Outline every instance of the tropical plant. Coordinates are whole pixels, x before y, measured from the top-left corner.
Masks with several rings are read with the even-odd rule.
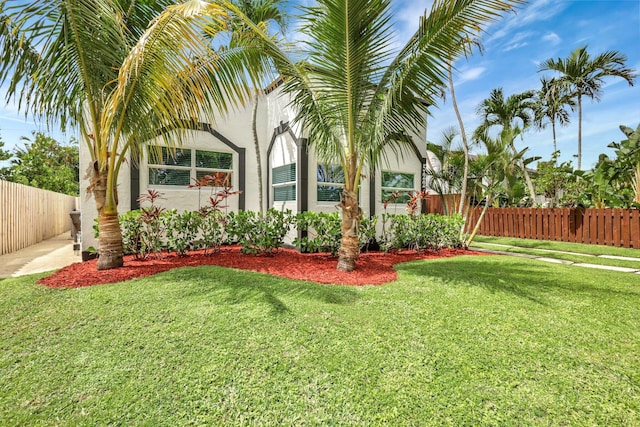
[[[122,238],[118,221],[117,183],[121,166],[129,160],[135,161],[144,142],[156,137],[169,148],[178,146],[205,116],[213,122],[216,113],[250,96],[247,73],[243,69],[251,54],[240,49],[216,53],[208,39],[228,30],[228,13],[220,4],[194,0],[172,5],[170,0],[148,1],[120,0],[56,0],[34,1],[17,3],[4,9],[5,17],[0,28],[0,48],[3,53],[0,68],[0,83],[8,82],[7,95],[18,97],[21,109],[53,125],[78,126],[83,142],[88,145],[92,161],[88,169],[89,189],[96,202],[100,232],[98,269],[109,269],[123,265]]]
[[[533,121],[533,114],[535,106],[534,91],[527,91],[509,96],[505,99],[502,88],[492,89],[489,97],[481,102],[477,110],[483,121],[475,132],[476,139],[485,132],[494,127],[499,127],[500,131],[499,136],[503,144],[507,144],[511,148],[513,155],[517,158],[518,152],[515,146],[515,139],[522,136],[525,131],[529,128]],[[536,197],[535,190],[524,160],[520,155],[518,165],[522,171],[532,204],[535,203]]]
[[[573,169],[570,162],[563,162],[558,164],[557,160],[560,154],[558,150],[552,154],[550,161],[539,161],[537,164],[537,173],[534,182],[537,192],[544,195],[548,202],[548,207],[552,208],[557,206],[560,198],[565,191],[567,184],[573,180]]]
[[[541,87],[538,92],[535,107],[535,123],[537,127],[541,129],[546,126],[546,118],[552,126],[553,149],[554,153],[557,152],[557,145],[556,124],[566,126],[569,122],[569,114],[566,107],[575,108],[575,103],[568,91],[566,86],[562,84],[556,79],[549,79],[544,76],[541,80]]]
[[[628,139],[617,142],[612,142],[607,146],[614,149],[617,156],[616,163],[616,171],[613,178],[621,181],[623,186],[629,188],[633,195],[633,203],[640,205],[640,123],[635,130],[621,124],[620,129]]]
[[[343,167],[345,182],[340,201],[342,238],[338,263],[338,270],[350,271],[354,269],[359,252],[358,231],[362,215],[358,200],[358,189],[363,173],[371,175],[385,159],[387,147],[396,154],[411,141],[410,135],[423,129],[428,105],[434,105],[445,84],[448,65],[464,52],[462,40],[475,39],[486,25],[498,19],[501,12],[508,12],[522,0],[466,0],[454,1],[436,0],[428,13],[420,18],[417,31],[401,49],[395,51],[390,0],[320,0],[304,10],[302,30],[306,38],[299,56],[290,56],[264,32],[264,52],[271,56],[284,81],[283,92],[290,95],[298,111],[296,121],[301,124],[321,162],[338,164]],[[255,25],[248,25],[258,31]]]
[[[428,156],[425,171],[427,187],[436,192],[440,197],[445,215],[454,214],[458,209],[455,198],[451,196],[455,194],[461,194],[465,179],[465,166],[468,167],[468,150],[460,149],[454,146],[454,142],[460,134],[458,130],[454,128],[448,128],[443,131],[440,144],[427,143],[427,149],[434,157]],[[464,203],[460,200],[460,205]]]
[[[472,186],[474,198],[482,208],[480,215],[473,228],[467,234],[464,244],[465,248],[471,244],[477,233],[488,208],[496,204],[501,196],[513,191],[514,183],[517,179],[517,166],[527,149],[523,150],[515,155],[512,154],[509,144],[505,143],[501,138],[492,138],[486,130],[480,134],[476,133],[474,137],[486,147],[486,154],[477,155],[473,163],[475,179]]]
[[[599,100],[601,95],[605,77],[609,76],[622,78],[627,81],[629,85],[633,86],[634,80],[637,75],[634,70],[626,67],[627,56],[617,51],[606,51],[591,58],[587,50],[587,45],[576,49],[566,58],[549,59],[540,64],[538,71],[544,71],[548,70],[557,72],[561,75],[556,78],[557,82],[565,86],[572,96],[577,99],[578,125],[577,169],[581,170],[582,150],[582,119],[583,115],[582,98],[586,96],[592,99]]]

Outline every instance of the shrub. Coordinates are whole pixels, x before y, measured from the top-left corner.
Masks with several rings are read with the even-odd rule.
[[[459,231],[462,225],[463,218],[459,215],[447,216],[433,214],[421,215],[409,215],[383,214],[383,232],[380,243],[383,251],[407,249],[413,249],[417,251],[428,249],[441,249],[445,247],[460,247],[462,243]]]
[[[264,213],[258,213],[250,211],[229,212],[227,230],[229,237],[237,241],[242,247],[242,253],[267,255],[277,251],[284,243],[284,237],[290,229],[292,220],[291,211],[282,212],[274,209],[270,209]]]
[[[299,251],[312,253],[319,252],[328,252],[333,256],[337,256],[341,241],[341,218],[338,212],[332,213],[312,212],[310,211],[297,214],[294,219],[294,224],[298,230],[307,231],[309,234],[301,238],[295,238],[293,244]],[[371,244],[375,243],[376,231],[377,217],[371,218],[362,218],[359,232],[360,250],[367,250]]]
[[[165,246],[167,250],[176,252],[181,256],[186,255],[187,251],[195,248],[194,240],[196,240],[200,226],[201,217],[197,212],[187,211],[179,213],[174,209],[165,212],[162,218],[165,230],[166,240]]]
[[[329,252],[333,256],[337,255],[340,244],[341,234],[341,225],[340,218],[338,213],[331,213],[313,212],[310,211],[298,213],[295,217],[294,222],[296,228],[301,231],[309,233],[301,238],[295,238],[293,243],[299,251],[312,253],[319,252]]]
[[[216,210],[202,210],[197,214],[200,216],[199,229],[199,239],[196,243],[196,248],[204,249],[206,255],[209,251],[213,252],[217,252],[221,246],[227,241],[227,235],[226,228],[228,220],[227,219],[227,215],[220,211]]]

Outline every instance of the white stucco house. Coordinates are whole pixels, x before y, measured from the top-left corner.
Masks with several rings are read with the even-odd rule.
[[[252,129],[252,104],[217,119],[212,123],[203,120],[190,138],[178,151],[176,157],[152,155],[147,146],[138,162],[129,162],[130,168],[123,167],[118,182],[119,209],[120,213],[139,208],[137,197],[151,188],[163,193],[164,198],[157,203],[168,209],[196,210],[208,202],[209,192],[187,187],[197,178],[214,173],[228,174],[233,189],[242,191],[225,202],[231,210],[259,210],[256,154]],[[258,104],[257,125],[261,153],[263,178],[263,208],[289,209],[294,212],[311,211],[335,212],[339,197],[341,175],[334,165],[320,165],[309,142],[298,125],[293,124],[295,113],[287,96],[282,96],[280,82],[276,81],[264,90]],[[388,162],[379,170],[365,171],[359,193],[361,209],[369,216],[382,213],[384,194],[396,191],[420,191],[423,187],[423,172],[427,154],[425,139],[426,130],[413,136],[413,145],[399,158],[389,151]],[[88,183],[81,181],[83,252],[90,246],[98,247],[92,229],[97,213],[94,200],[85,194]],[[85,144],[81,144],[80,155],[81,168],[90,163],[90,155]],[[153,140],[148,142],[148,146],[155,145]]]

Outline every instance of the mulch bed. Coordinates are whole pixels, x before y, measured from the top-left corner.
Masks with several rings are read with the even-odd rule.
[[[135,260],[133,256],[126,256],[124,266],[117,269],[98,271],[96,267],[97,259],[67,266],[46,277],[40,279],[37,283],[54,288],[74,288],[119,282],[135,278],[141,278],[180,267],[213,265],[253,271],[294,279],[311,281],[324,284],[377,285],[395,281],[398,273],[392,268],[396,264],[415,260],[432,259],[462,255],[476,255],[481,253],[462,249],[447,249],[417,253],[413,250],[396,253],[367,252],[360,254],[355,271],[349,273],[336,270],[337,259],[327,254],[302,254],[292,249],[281,249],[273,256],[257,256],[242,254],[239,246],[225,246],[218,252],[206,255],[202,252],[190,252],[188,256],[179,256],[175,254],[163,254],[162,258],[157,259],[152,256],[145,260]]]

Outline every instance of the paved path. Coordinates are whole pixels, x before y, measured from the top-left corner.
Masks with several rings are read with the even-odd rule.
[[[13,277],[55,270],[76,262],[82,262],[80,253],[74,253],[73,248],[73,241],[68,231],[60,235],[37,244],[12,253],[0,256],[0,279],[9,277]]]
[[[562,264],[588,268],[600,269],[631,273],[640,274],[640,258],[636,258],[608,255],[596,255],[554,250],[533,248],[525,248],[529,250],[550,253],[558,253],[583,256],[585,257],[604,258],[615,259],[629,261],[638,261],[638,268],[622,267],[571,261],[535,255],[506,251],[471,247],[470,249],[482,252],[520,257],[538,260],[539,261]],[[506,249],[518,248],[519,247],[494,243],[482,243],[484,244]]]

